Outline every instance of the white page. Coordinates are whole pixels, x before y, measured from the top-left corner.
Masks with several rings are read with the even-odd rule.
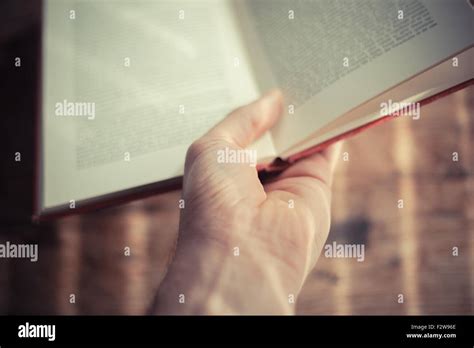
[[[184,157],[188,145],[234,108],[255,99],[259,93],[250,72],[228,3],[216,0],[192,1],[50,1],[45,2],[43,58],[42,155],[42,206],[50,207],[81,200],[178,176],[183,173]],[[65,101],[95,103],[95,117],[61,116],[56,115],[56,103]],[[256,145],[259,157],[274,156],[274,147],[267,133]],[[235,57],[239,58],[239,65],[235,66]]]
[[[279,155],[280,157],[285,158],[319,144],[334,137],[361,126],[376,120],[382,117],[381,104],[386,102],[391,99],[395,102],[406,103],[416,103],[422,100],[443,92],[452,87],[462,83],[470,78],[474,78],[474,46],[458,55],[457,54],[458,66],[453,67],[451,58],[433,68],[420,74],[413,78],[380,95],[361,105],[317,131],[308,139]],[[419,118],[412,120],[419,123],[419,120],[430,116],[423,113],[423,108],[421,108]]]
[[[295,114],[287,116],[271,131],[279,154],[347,112],[396,85],[460,52],[474,43],[472,7],[464,0],[405,0],[397,1],[363,0],[359,1],[341,0],[250,0],[245,2],[245,13],[242,26],[251,52],[260,88],[280,87],[284,90],[288,103],[296,106]],[[348,67],[343,67],[344,57],[348,57]],[[403,18],[399,19],[399,10],[403,10]],[[295,19],[288,19],[292,10]]]

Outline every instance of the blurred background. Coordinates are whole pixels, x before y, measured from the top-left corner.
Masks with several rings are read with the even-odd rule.
[[[365,259],[362,263],[352,258],[326,258],[322,254],[316,267],[308,278],[297,303],[297,313],[302,314],[472,314],[474,293],[474,178],[473,174],[474,90],[472,86],[440,99],[422,108],[421,119],[399,118],[370,129],[344,142],[343,153],[349,161],[339,160],[333,190],[333,221],[328,243],[365,244]],[[39,260],[35,263],[26,260],[0,259],[0,314],[140,314],[144,313],[165,274],[177,236],[178,206],[179,192],[172,192],[117,207],[86,214],[63,218],[50,223],[32,224],[28,218],[32,207],[34,157],[34,118],[37,113],[37,92],[40,42],[39,1],[8,1],[0,3],[0,94],[1,98],[0,137],[0,243],[39,243]],[[15,69],[12,64],[16,56],[22,56],[22,69]],[[15,162],[13,154],[18,151],[22,153],[22,162]],[[130,247],[131,255],[124,257],[124,247]],[[404,209],[397,208],[399,198],[404,200]],[[459,161],[453,161],[453,152],[459,153]],[[75,303],[70,303],[70,294],[75,294]],[[459,248],[458,256],[453,255],[453,247]],[[400,293],[405,301],[399,304]]]

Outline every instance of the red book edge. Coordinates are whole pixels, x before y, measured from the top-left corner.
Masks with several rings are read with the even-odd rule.
[[[260,171],[274,172],[283,170],[294,162],[318,152],[336,142],[346,138],[351,137],[365,130],[374,126],[385,122],[391,119],[397,118],[397,116],[388,115],[358,127],[350,130],[316,145],[292,155],[286,159],[278,159],[271,163],[258,165],[257,168]],[[474,84],[474,79],[470,79],[434,95],[419,101],[421,107],[422,106],[426,105],[436,100]]]

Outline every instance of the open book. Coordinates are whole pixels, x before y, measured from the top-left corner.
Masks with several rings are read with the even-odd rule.
[[[258,97],[270,88],[278,87],[284,92],[286,114],[276,126],[253,145],[258,155],[258,170],[272,170],[277,157],[280,163],[290,163],[332,141],[397,114],[413,117],[414,122],[420,122],[419,102],[473,82],[474,11],[470,2],[465,0],[362,0],[358,1],[300,0],[286,1],[282,0],[108,1],[63,1],[45,0],[43,17],[42,88],[39,132],[36,216],[50,216],[99,206],[105,202],[117,201],[178,187],[188,146],[233,109]]]

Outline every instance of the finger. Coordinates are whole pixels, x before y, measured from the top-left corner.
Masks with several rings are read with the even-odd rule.
[[[321,154],[326,158],[329,163],[330,168],[330,172],[331,176],[334,173],[342,147],[343,142],[342,141],[338,141],[321,151]]]
[[[278,180],[286,178],[290,178],[294,177],[315,179],[325,184],[329,187],[332,182],[332,178],[337,162],[342,145],[341,141],[331,145],[325,149],[319,152],[301,160],[295,163],[281,174],[278,178]]]
[[[265,190],[270,198],[273,197],[280,200],[287,201],[291,199],[301,200],[312,212],[328,211],[330,202],[330,189],[333,173],[340,149],[341,144],[333,144],[325,150],[312,155],[295,163],[291,167],[286,170],[273,181],[265,185]]]
[[[267,202],[283,201],[286,205],[292,202],[294,209],[303,215],[300,221],[307,221],[312,227],[308,229],[317,233],[313,234],[314,242],[307,245],[311,248],[310,256],[307,260],[305,274],[308,274],[310,269],[312,269],[328,236],[330,225],[331,194],[330,189],[333,174],[341,146],[341,143],[336,143],[321,151],[313,155],[299,161],[282,173],[275,181],[264,186],[267,193]]]
[[[238,108],[231,113],[223,120],[210,130],[206,135],[209,138],[222,138],[231,143],[237,146],[244,148],[251,144],[276,123],[282,114],[283,104],[283,98],[282,93],[278,90],[272,90],[261,98],[254,102],[245,106]]]

